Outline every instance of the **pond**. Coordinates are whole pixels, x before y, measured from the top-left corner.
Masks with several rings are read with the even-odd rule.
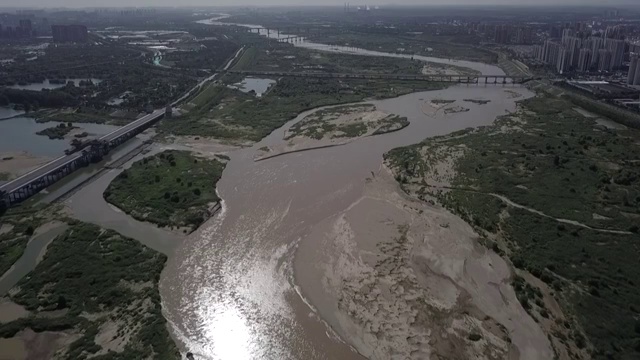
[[[52,140],[45,136],[38,135],[35,133],[47,128],[59,125],[59,122],[38,123],[32,118],[21,116],[10,119],[0,121],[0,153],[5,152],[21,152],[25,151],[35,156],[40,156],[49,157],[62,155],[65,150],[69,148],[69,140]],[[101,124],[83,123],[81,124],[74,124],[91,135],[104,135],[118,128],[119,127]]]
[[[23,85],[15,85],[9,86],[9,88],[23,90],[42,91],[40,90],[48,89],[50,90],[60,88],[66,86],[66,83],[70,81],[74,83],[75,86],[79,86],[80,81],[85,80],[91,80],[94,84],[98,84],[103,81],[99,79],[90,78],[92,79],[66,79],[64,84],[52,83],[48,79],[41,83],[34,83]]]
[[[235,88],[243,92],[247,93],[251,91],[255,92],[257,97],[261,97],[270,87],[276,83],[276,81],[271,79],[262,78],[246,77],[243,81],[229,86]]]

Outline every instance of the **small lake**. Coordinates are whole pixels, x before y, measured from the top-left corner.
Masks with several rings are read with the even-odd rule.
[[[276,81],[271,79],[261,78],[247,77],[242,81],[232,85],[230,87],[237,89],[243,92],[247,93],[251,91],[255,91],[257,97],[261,97],[270,87],[276,83]]]
[[[47,128],[59,125],[59,122],[38,123],[32,118],[22,116],[14,118],[0,121],[0,152],[19,152],[26,151],[35,156],[43,156],[47,157],[63,155],[64,151],[69,148],[69,140],[52,140],[45,136],[38,135],[35,133]],[[118,128],[117,126],[87,123],[75,124],[91,135],[104,135]]]
[[[24,113],[24,111],[19,111],[9,107],[0,107],[0,120],[1,120],[13,117]]]
[[[66,86],[66,83],[62,84],[55,83],[51,83],[49,79],[48,79],[41,83],[35,83],[24,85],[17,85],[9,86],[9,88],[23,90],[42,91],[40,90],[48,89],[50,90],[60,88]],[[64,81],[68,82],[70,81],[74,83],[75,86],[79,86],[80,81],[85,80],[91,80],[94,84],[98,84],[103,80],[95,79],[67,79]]]

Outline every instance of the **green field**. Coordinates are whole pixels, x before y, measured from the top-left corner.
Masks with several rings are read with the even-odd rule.
[[[389,98],[413,92],[444,88],[445,84],[417,81],[398,81],[290,78],[286,77],[279,80],[265,96],[259,98],[222,85],[211,85],[194,98],[189,113],[178,118],[163,120],[160,129],[165,133],[177,135],[211,136],[216,138],[258,141],[296,116],[303,111],[322,106],[355,102],[370,98]]]
[[[357,47],[375,51],[380,51],[394,53],[411,54],[452,59],[474,61],[492,64],[497,63],[498,59],[497,55],[488,50],[475,47],[470,44],[465,44],[451,41],[452,39],[444,37],[421,35],[412,36],[404,35],[382,34],[359,32],[346,32],[337,34],[320,34],[312,36],[311,40],[325,44]]]
[[[225,164],[217,160],[198,157],[187,151],[169,150],[136,162],[129,168],[116,177],[105,191],[104,198],[109,202],[135,218],[139,220],[152,222],[161,226],[184,227],[194,230],[210,216],[210,208],[220,200],[215,191],[215,186],[222,174]]]
[[[373,56],[364,56],[316,51],[296,47],[287,43],[264,47],[255,46],[248,49],[232,70],[272,71],[293,72],[351,73],[416,74],[420,74],[425,62],[403,58],[397,58]],[[441,65],[429,63],[435,67]],[[462,67],[457,70],[465,71]]]
[[[232,67],[231,70],[238,71],[243,70],[247,70],[252,67],[255,63],[257,59],[258,53],[258,48],[254,46],[250,46],[244,50],[240,57]]]
[[[180,355],[169,333],[166,322],[161,312],[162,307],[158,290],[158,281],[167,257],[141,245],[134,240],[126,238],[110,230],[104,230],[92,225],[77,223],[49,245],[46,256],[29,275],[21,280],[10,296],[11,300],[30,311],[30,316],[0,325],[0,338],[10,338],[28,327],[37,333],[45,331],[63,331],[68,334],[74,334],[70,343],[62,346],[55,358],[62,359],[85,359],[104,349],[98,340],[108,328],[113,329],[107,340],[125,341],[125,347],[119,352],[108,352],[99,359],[139,359],[152,357],[159,359],[179,359]]]
[[[637,283],[640,278],[640,236],[638,232],[640,216],[640,133],[636,130],[613,130],[579,114],[568,101],[545,96],[525,100],[516,115],[499,118],[495,125],[427,140],[418,145],[392,150],[385,157],[405,190],[425,200],[435,199],[473,225],[483,238],[482,242],[510,259],[515,267],[542,280],[560,303],[564,314],[569,320],[564,322],[544,305],[536,285],[524,284],[519,276],[514,281],[520,300],[537,321],[544,322],[553,336],[572,347],[574,354],[584,350],[596,359],[612,358],[629,359],[640,357],[640,288]],[[434,166],[447,158],[453,159],[455,173],[448,186],[436,185],[434,179],[441,178]],[[519,206],[507,203],[505,198]]]

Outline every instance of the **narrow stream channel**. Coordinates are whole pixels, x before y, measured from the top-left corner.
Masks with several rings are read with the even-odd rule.
[[[32,237],[28,243],[23,254],[6,273],[0,276],[0,296],[1,298],[25,276],[34,269],[46,251],[47,246],[58,236],[64,233],[68,227],[65,223],[56,223],[51,225],[44,231]]]

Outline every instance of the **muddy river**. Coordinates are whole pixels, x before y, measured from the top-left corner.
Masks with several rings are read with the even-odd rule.
[[[501,258],[474,243],[472,230],[459,219],[439,209],[405,199],[382,165],[383,154],[391,149],[466,128],[491,124],[496,117],[515,110],[517,100],[534,94],[519,86],[471,85],[406,95],[397,98],[370,102],[383,111],[407,117],[411,124],[398,132],[359,139],[345,145],[289,154],[257,162],[253,159],[261,147],[283,144],[283,131],[314,110],[302,114],[255,145],[227,153],[231,158],[217,186],[223,202],[222,210],[194,233],[185,238],[151,229],[145,243],[170,255],[160,286],[165,314],[183,353],[192,352],[196,359],[338,359],[392,358],[388,349],[398,349],[397,358],[407,358],[403,354],[427,358],[432,354],[429,346],[413,340],[408,344],[394,344],[395,338],[430,339],[403,327],[403,323],[414,321],[398,304],[377,304],[383,312],[367,314],[367,319],[357,319],[342,305],[347,295],[341,288],[355,284],[367,265],[360,254],[374,254],[377,245],[397,235],[396,227],[404,223],[418,224],[407,232],[409,237],[427,234],[416,254],[451,281],[430,289],[445,307],[460,294],[464,294],[466,308],[480,319],[492,318],[508,331],[513,344],[487,339],[510,358],[551,358],[546,338],[520,306],[508,284],[509,269]],[[108,214],[85,213],[84,219],[118,230],[123,226],[127,235],[138,238],[150,228],[127,219],[115,209],[103,204],[99,208]],[[101,193],[116,172],[82,190],[65,203],[77,214],[82,211],[77,199],[101,202]],[[447,220],[460,242],[447,254],[448,238],[423,227],[434,221]],[[428,105],[432,99],[454,100],[468,110],[450,113],[434,110]],[[421,59],[462,65],[493,76],[504,73],[491,65],[416,57]],[[396,55],[302,43],[306,47],[365,55]],[[389,334],[377,349],[375,335],[381,330]],[[485,105],[467,102],[462,99],[491,100]],[[398,320],[393,323],[377,317],[385,316]],[[420,207],[419,216],[406,212]],[[420,294],[429,297],[427,285]],[[95,196],[87,193],[92,189],[100,193]],[[422,353],[411,350],[420,345]]]
[[[252,147],[230,152],[231,160],[218,184],[218,192],[224,202],[222,211],[176,247],[163,274],[161,289],[166,315],[183,350],[192,352],[196,359],[358,359],[363,357],[388,358],[388,354],[376,354],[369,346],[366,334],[345,322],[336,312],[338,299],[327,284],[341,277],[330,274],[332,254],[327,255],[326,242],[319,240],[323,224],[347,212],[359,211],[359,217],[369,217],[367,207],[356,207],[367,193],[371,178],[383,173],[382,154],[396,147],[417,143],[425,138],[449,133],[466,128],[491,124],[496,117],[515,110],[515,101],[533,95],[522,87],[482,86],[452,86],[446,90],[416,93],[392,99],[371,102],[384,111],[406,117],[411,121],[410,126],[398,132],[360,139],[347,145],[285,155],[258,162],[253,160],[258,148],[281,144],[283,132],[310,111],[302,114]],[[533,329],[530,334],[511,333],[518,349],[511,352],[530,358],[548,354],[546,340],[517,305],[510,304],[509,317],[524,317],[522,327]],[[487,105],[463,102],[468,111],[447,114],[426,110],[429,99],[450,99],[461,103],[468,98],[491,100]],[[498,277],[501,282],[509,274],[506,265],[494,254],[481,250],[481,257],[486,257],[497,270],[489,270],[487,278]],[[504,74],[501,70],[491,65],[456,62],[487,74]],[[480,298],[476,307],[500,321],[499,304],[484,306]],[[392,219],[397,209],[376,205],[375,217]],[[333,51],[342,51],[338,48],[306,43],[304,46]],[[397,192],[390,181],[384,191]],[[363,55],[382,55],[376,52],[362,52]],[[506,297],[514,295],[505,288]],[[381,233],[370,237],[392,235]]]

